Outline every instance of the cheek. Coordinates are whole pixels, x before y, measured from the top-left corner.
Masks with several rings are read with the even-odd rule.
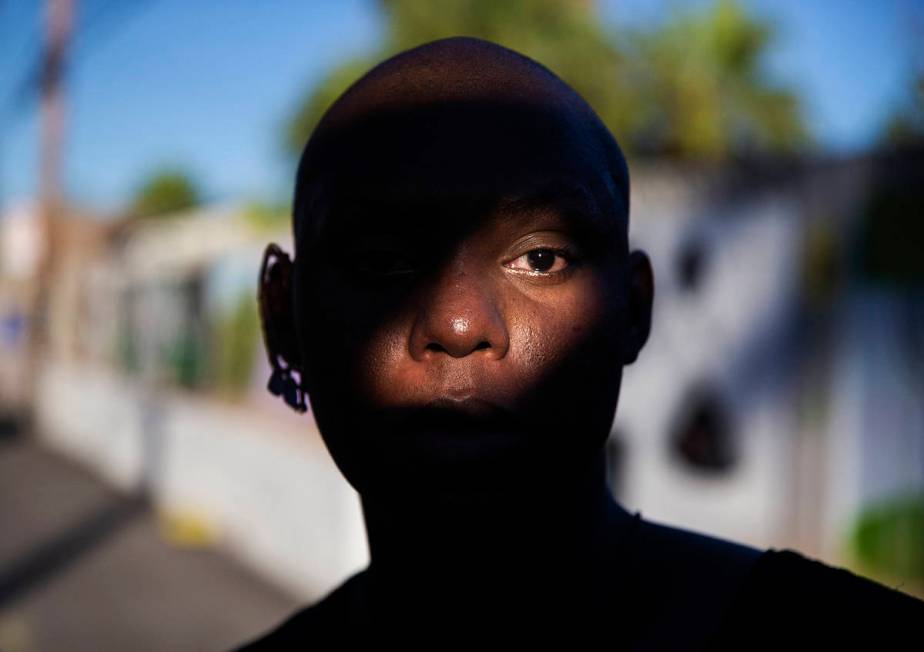
[[[562,434],[584,432],[588,449],[593,450],[608,433],[615,411],[620,388],[622,367],[619,356],[623,309],[616,296],[603,284],[592,280],[581,286],[581,291],[561,295],[556,303],[536,305],[532,313],[525,313],[519,325],[522,368],[521,377],[529,380],[523,385],[530,388],[521,395],[521,411],[533,421],[538,431],[548,433],[550,450],[563,451],[559,447]]]
[[[539,372],[551,373],[555,369],[586,356],[579,355],[589,346],[597,347],[605,345],[605,340],[614,338],[618,330],[619,307],[612,303],[604,285],[593,276],[577,283],[566,292],[560,292],[545,300],[526,301],[512,323],[511,341],[516,343],[517,357],[522,363]]]
[[[311,329],[310,348],[314,353],[315,366],[319,371],[319,382],[326,386],[324,394],[330,394],[343,412],[352,412],[354,406],[387,402],[389,388],[393,387],[393,377],[402,357],[406,355],[406,338],[402,337],[398,321],[390,312],[398,300],[387,301],[386,293],[370,294],[348,290],[332,273],[322,275],[317,301],[310,317]]]

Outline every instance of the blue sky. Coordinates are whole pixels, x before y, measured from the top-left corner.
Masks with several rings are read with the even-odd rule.
[[[373,0],[317,0],[302,2],[232,0],[193,2],[181,0],[76,0],[80,10],[72,65],[67,82],[67,134],[64,172],[67,196],[101,210],[113,210],[126,201],[147,172],[166,165],[180,165],[192,173],[212,200],[272,199],[288,196],[291,178],[280,147],[281,125],[299,98],[330,67],[343,59],[375,48],[383,27]],[[906,82],[914,46],[909,17],[922,14],[912,0],[754,0],[744,3],[748,9],[775,22],[778,37],[769,62],[772,75],[801,92],[810,128],[825,149],[847,153],[867,147]],[[0,0],[0,204],[31,195],[36,187],[38,134],[35,102],[19,99],[16,89],[34,59],[41,34],[39,0]],[[661,17],[671,0],[605,0],[599,3],[605,20],[641,25]],[[710,0],[692,0],[679,4],[704,5]]]

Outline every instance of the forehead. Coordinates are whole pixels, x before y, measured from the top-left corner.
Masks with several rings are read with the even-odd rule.
[[[624,228],[627,215],[625,178],[614,175],[610,153],[601,134],[574,112],[530,104],[465,102],[379,112],[352,121],[310,143],[298,179],[313,179],[325,197],[324,230],[355,228],[358,219],[365,228],[383,229],[412,228],[484,219],[508,220],[547,217],[551,213],[575,226],[607,237]],[[308,219],[319,218],[317,209]]]
[[[406,192],[395,186],[381,185],[372,187],[366,186],[351,194],[342,194],[330,203],[325,234],[335,240],[355,238],[361,234],[393,234],[419,239],[460,238],[480,228],[513,229],[540,226],[564,228],[591,241],[615,241],[618,235],[620,222],[612,192],[605,184],[592,184],[576,179],[536,179],[534,184],[517,188],[476,192],[438,192],[432,187]]]
[[[488,187],[498,190],[521,186],[540,176],[552,178],[585,177],[607,167],[606,151],[593,124],[580,114],[566,107],[542,105],[528,102],[470,100],[426,104],[395,109],[382,109],[363,114],[321,133],[312,148],[309,164],[353,186],[378,185],[398,186],[398,191],[429,192],[436,188],[446,192],[484,191]]]

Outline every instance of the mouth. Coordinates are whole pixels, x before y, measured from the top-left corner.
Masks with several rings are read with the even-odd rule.
[[[427,451],[438,458],[442,454],[453,456],[474,457],[496,453],[523,445],[525,437],[523,425],[513,412],[489,401],[472,396],[460,397],[443,396],[420,405],[391,408],[382,415],[386,426],[393,436],[393,444],[406,445],[421,452]]]
[[[389,407],[377,411],[371,422],[376,424],[370,432],[373,443],[370,450],[377,466],[387,470],[388,483],[404,484],[431,491],[488,491],[515,483],[517,478],[522,476],[534,457],[532,430],[515,412],[490,401],[469,395],[464,397],[442,396],[422,404]]]
[[[502,419],[509,416],[506,410],[488,401],[468,395],[469,396],[455,397],[447,396],[429,401],[423,407],[421,411],[422,416],[432,418],[444,418],[449,421],[460,422],[483,420]]]

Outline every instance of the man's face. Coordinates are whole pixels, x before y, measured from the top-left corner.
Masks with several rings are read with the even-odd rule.
[[[646,310],[632,301],[631,262],[606,229],[608,205],[590,191],[585,179],[540,162],[578,154],[558,144],[555,152],[534,162],[520,161],[514,176],[531,179],[528,192],[472,192],[482,178],[504,178],[487,160],[475,170],[457,155],[451,160],[400,159],[342,184],[325,233],[314,253],[303,252],[296,258],[295,319],[311,404],[323,437],[341,471],[358,491],[458,494],[518,490],[537,482],[550,484],[586,470],[606,440],[615,413],[623,364],[632,360],[646,335],[636,333]],[[433,192],[435,186],[467,189],[459,192]],[[396,187],[424,190],[395,192]]]

